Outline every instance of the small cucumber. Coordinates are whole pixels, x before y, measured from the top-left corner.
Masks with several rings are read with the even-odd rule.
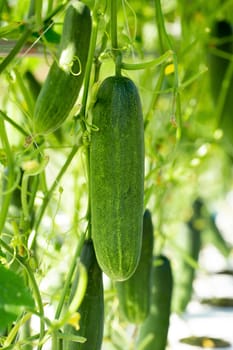
[[[189,220],[185,225],[183,230],[181,230],[177,236],[177,245],[182,249],[182,253],[179,252],[174,269],[174,289],[172,307],[173,311],[179,314],[183,313],[186,309],[186,308],[192,297],[193,289],[193,283],[195,278],[196,272],[196,267],[191,263],[197,264],[198,262],[199,253],[201,248],[201,235],[203,227],[204,226],[199,224],[203,220],[201,216],[202,202],[198,199],[193,202],[193,214]],[[192,262],[188,261],[191,257]]]
[[[47,134],[52,132],[61,126],[68,116],[78,97],[84,76],[89,47],[92,24],[90,12],[89,8],[82,2],[75,0],[69,2],[65,15],[62,35],[57,58],[53,63],[36,101],[33,117],[33,130],[35,134]]]
[[[75,335],[84,337],[87,339],[85,343],[80,343],[68,341],[64,341],[64,350],[100,350],[103,338],[104,316],[103,282],[102,277],[102,272],[97,262],[92,241],[88,239],[84,244],[80,258],[80,262],[86,267],[88,278],[88,282],[85,296],[80,307],[77,311],[79,312],[81,317],[79,324],[80,328],[77,332],[72,326],[68,325],[65,328],[65,333],[70,333]],[[77,286],[78,276],[78,271],[74,282],[71,295],[72,297]]]
[[[148,209],[144,211],[143,222],[143,227],[142,248],[139,263],[136,270],[132,276],[128,279],[126,281],[118,282],[115,284],[119,301],[120,308],[122,313],[129,322],[134,323],[140,323],[148,316],[149,312],[150,305],[151,281],[151,276],[153,253],[153,227],[151,215],[150,211]]]
[[[207,244],[211,244],[226,258],[228,258],[231,253],[233,249],[231,245],[226,241],[219,229],[216,223],[215,215],[209,215],[208,221],[209,227],[209,229],[202,234],[202,241]]]
[[[138,337],[136,343],[136,350],[165,350],[167,342],[167,338],[170,320],[171,304],[173,285],[173,280],[171,267],[170,260],[163,255],[155,256],[153,263],[152,278],[152,289],[150,311],[148,316],[144,322],[140,325]]]
[[[93,124],[99,130],[92,132],[90,148],[90,180],[91,202],[91,214],[92,236],[98,262],[104,273],[114,280],[122,281],[130,277],[134,272],[138,264],[141,250],[143,214],[144,170],[144,133],[142,109],[139,95],[136,86],[129,78],[121,76],[113,76],[105,79],[100,86],[92,112]]]

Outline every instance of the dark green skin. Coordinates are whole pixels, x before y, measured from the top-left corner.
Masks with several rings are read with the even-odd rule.
[[[57,58],[53,63],[51,67],[37,99],[33,117],[33,130],[35,134],[47,134],[52,132],[61,126],[68,116],[78,97],[83,81],[89,48],[90,39],[92,24],[90,11],[88,7],[79,1],[71,1],[67,9],[65,16],[62,35]],[[71,59],[73,63],[72,67],[65,69],[58,64],[63,52],[73,45],[74,50]],[[72,72],[77,73],[80,71],[81,64],[81,74],[77,75],[72,74]]]
[[[174,270],[174,289],[172,307],[173,311],[179,314],[183,313],[186,309],[188,304],[192,298],[193,288],[193,282],[195,278],[196,271],[194,266],[193,266],[186,260],[186,256],[192,258],[193,261],[198,262],[199,253],[201,248],[201,238],[202,228],[200,228],[198,222],[202,217],[201,211],[202,203],[201,205],[198,199],[193,205],[194,212],[191,218],[186,224],[186,228],[180,232],[177,236],[177,244],[182,250],[183,256],[179,253]]]
[[[93,119],[92,124],[99,129],[92,132],[90,148],[90,164],[91,216],[92,236],[98,262],[105,274],[114,280],[122,281],[128,279],[134,272],[138,264],[141,250],[143,215],[144,169],[144,136],[143,119],[140,98],[135,84],[128,78],[122,76],[105,78],[98,91],[95,104],[92,111]]]
[[[120,282],[116,282],[116,288],[119,301],[120,309],[123,315],[129,322],[134,323],[140,323],[145,320],[149,313],[150,304],[151,284],[152,261],[153,257],[153,243],[154,239],[153,234],[153,227],[151,215],[150,211],[148,209],[144,212],[143,221],[143,227],[142,248],[139,263],[135,272],[130,278],[125,281]]]
[[[152,280],[152,289],[150,311],[149,315],[146,319],[141,325],[139,329],[139,333],[138,338],[136,344],[136,349],[141,348],[144,350],[165,350],[167,343],[167,338],[169,326],[171,308],[171,304],[173,284],[173,280],[171,266],[170,262],[168,258],[162,255],[155,257],[153,261]]]
[[[104,320],[104,304],[103,287],[102,272],[98,264],[96,259],[92,241],[88,239],[84,244],[81,255],[80,262],[86,267],[88,276],[88,282],[85,296],[81,305],[77,311],[80,313],[81,317],[79,324],[81,328],[77,331],[71,326],[67,325],[64,332],[87,338],[87,342],[83,343],[64,341],[64,350],[100,350],[103,338]],[[72,296],[77,286],[78,276],[76,276],[72,290]]]
[[[231,60],[221,57],[210,52],[208,56],[208,65],[210,77],[210,86],[214,104],[217,106],[218,99],[221,91],[223,87],[223,83],[225,75]],[[224,134],[224,139],[229,145],[233,145],[233,101],[232,97],[233,85],[233,75],[232,73],[229,83],[229,87],[226,96],[218,126],[223,130]],[[231,24],[224,20],[214,23],[211,34],[214,37],[218,39],[227,39],[227,37],[232,37],[233,33]],[[233,41],[232,40],[224,43],[217,44],[216,48],[220,50],[224,53],[233,54]]]

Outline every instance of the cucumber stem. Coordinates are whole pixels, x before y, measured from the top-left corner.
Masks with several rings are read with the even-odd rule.
[[[117,28],[117,1],[115,0],[111,0],[110,4],[111,6],[111,41],[113,51],[118,49],[118,45]]]
[[[111,14],[110,12],[111,22],[110,21],[111,26],[111,40],[112,52],[115,59],[115,72],[116,76],[120,76],[121,74],[121,67],[122,55],[119,49],[118,45],[118,41],[117,28],[118,30],[117,23],[117,1],[115,0],[111,0],[110,3]]]

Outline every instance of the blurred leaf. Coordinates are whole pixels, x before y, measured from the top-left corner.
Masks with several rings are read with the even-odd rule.
[[[33,308],[35,304],[30,291],[25,285],[23,278],[12,271],[6,268],[2,265],[0,265],[0,282],[1,280],[0,287],[0,330],[4,329],[9,323],[15,320],[19,315],[23,311],[28,308]]]

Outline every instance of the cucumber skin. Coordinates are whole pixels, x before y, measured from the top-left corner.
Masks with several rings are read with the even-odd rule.
[[[139,334],[136,343],[136,349],[151,350],[165,350],[167,342],[167,337],[169,328],[171,307],[172,294],[173,288],[173,278],[171,266],[170,261],[165,255],[154,256],[153,264],[152,279],[152,289],[150,311],[149,315],[146,319],[141,325],[139,329]],[[145,345],[142,348],[142,343]],[[145,341],[147,337],[148,341]]]
[[[84,244],[80,258],[80,262],[86,267],[88,275],[88,282],[85,296],[81,305],[78,311],[80,313],[81,317],[79,324],[81,328],[77,331],[71,326],[67,325],[65,328],[65,333],[70,333],[87,338],[86,343],[81,343],[66,341],[64,341],[64,350],[101,350],[102,340],[103,340],[104,318],[104,302],[102,272],[97,262],[92,241],[88,239]],[[71,297],[74,293],[74,289],[76,289],[78,280],[78,271],[74,282]]]
[[[124,281],[133,274],[138,264],[141,250],[142,236],[144,179],[144,133],[142,109],[139,95],[136,87],[132,81],[125,77],[112,76],[105,79],[98,90],[97,97],[93,110],[93,123],[99,130],[92,132],[90,148],[90,180],[91,202],[91,216],[92,236],[98,262],[105,274],[113,280]]]
[[[52,132],[61,126],[68,116],[78,97],[82,84],[84,76],[89,47],[92,24],[90,11],[88,7],[79,1],[73,0],[68,7],[65,16],[63,30],[57,58],[53,63],[50,69],[36,101],[33,119],[33,130],[35,134],[47,134]],[[68,60],[66,63],[66,70],[58,64],[59,60],[64,59],[64,50],[66,50]],[[72,74],[67,65],[73,61],[72,72],[79,72],[81,63],[81,74],[77,75]],[[79,61],[74,58],[78,57]]]
[[[152,262],[153,258],[153,245],[154,241],[153,232],[153,225],[150,211],[148,209],[144,211],[143,222],[143,227],[142,248],[139,263],[134,274],[130,278],[125,281],[120,282],[116,282],[115,286],[116,288],[119,301],[120,310],[124,316],[129,322],[138,324],[145,320],[149,313],[150,305],[151,283]]]

